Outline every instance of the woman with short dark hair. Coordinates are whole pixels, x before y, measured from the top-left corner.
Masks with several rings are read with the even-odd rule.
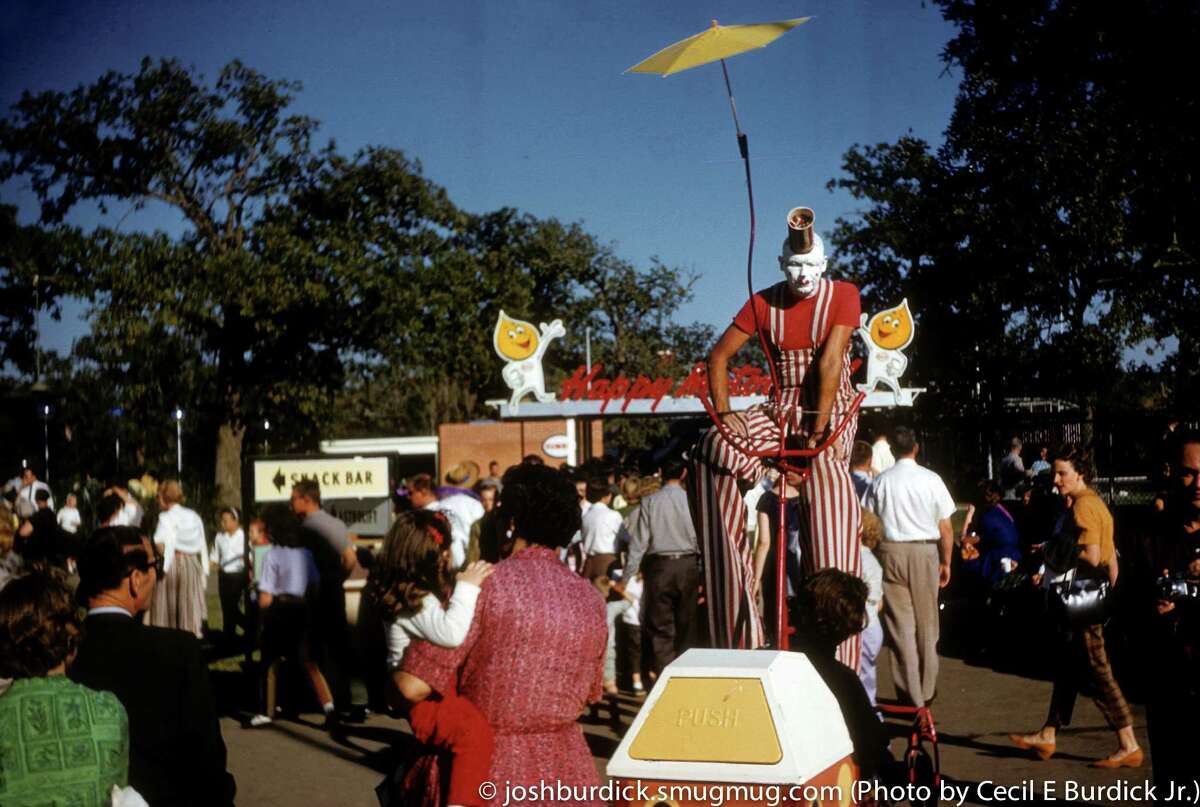
[[[1022,735],[1009,735],[1012,742],[1021,748],[1032,750],[1044,761],[1055,753],[1057,729],[1069,725],[1082,677],[1089,679],[1094,692],[1094,701],[1117,736],[1119,747],[1112,755],[1091,764],[1101,768],[1140,767],[1144,756],[1134,733],[1131,713],[1109,663],[1101,624],[1069,627],[1069,637],[1063,646],[1064,654],[1059,661],[1047,719],[1040,731]],[[1094,474],[1090,456],[1082,448],[1067,446],[1055,453],[1053,467],[1054,485],[1069,504],[1056,534],[1071,534],[1078,549],[1078,569],[1097,568],[1115,586],[1118,572],[1112,516],[1102,499],[1087,484]]]
[[[7,742],[13,743],[0,762],[0,800],[7,807],[73,803],[110,804],[113,787],[126,787],[128,779],[128,720],[124,707],[112,693],[95,691],[68,679],[64,673],[73,660],[80,632],[71,593],[58,572],[38,572],[13,579],[0,593],[0,678],[14,679],[7,689],[0,689],[0,726],[7,727]]]

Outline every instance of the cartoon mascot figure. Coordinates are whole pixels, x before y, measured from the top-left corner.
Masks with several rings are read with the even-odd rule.
[[[508,362],[502,372],[502,377],[513,393],[510,400],[510,407],[516,412],[520,400],[527,394],[532,393],[539,402],[549,402],[555,400],[555,394],[546,392],[542,362],[543,356],[552,339],[566,335],[562,321],[557,319],[548,324],[542,323],[539,331],[531,323],[511,318],[501,309],[494,333],[494,346],[498,355]]]
[[[913,320],[906,299],[898,306],[875,314],[869,322],[866,313],[862,314],[859,333],[868,349],[867,376],[866,382],[858,388],[868,393],[874,391],[878,383],[882,383],[893,391],[898,399],[902,394],[899,380],[907,368],[907,359],[901,351],[911,344],[914,334]]]

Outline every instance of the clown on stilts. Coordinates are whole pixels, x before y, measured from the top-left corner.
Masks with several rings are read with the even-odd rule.
[[[758,292],[740,310],[708,356],[708,377],[712,403],[725,429],[709,428],[693,451],[689,485],[693,517],[704,560],[704,580],[712,646],[753,649],[765,645],[764,623],[755,596],[757,582],[745,526],[746,509],[741,491],[763,479],[768,464],[743,448],[772,451],[784,445],[813,449],[833,438],[826,449],[807,459],[807,472],[799,482],[802,567],[805,575],[832,566],[859,577],[861,570],[861,510],[847,466],[856,429],[857,394],[851,382],[850,338],[860,324],[861,307],[858,289],[850,283],[825,279],[826,257],[810,208],[794,208],[788,215],[788,235],[778,259],[786,280]],[[727,369],[730,359],[755,334],[760,338],[771,363],[776,386],[768,401],[740,412],[731,410]],[[861,644],[857,634],[838,648],[837,659],[857,671]]]

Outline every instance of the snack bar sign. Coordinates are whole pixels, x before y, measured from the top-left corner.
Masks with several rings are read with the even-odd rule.
[[[322,500],[338,500],[389,497],[388,459],[384,457],[356,458],[254,460],[254,499],[258,502],[289,501],[293,485],[303,480],[310,480],[319,483]]]

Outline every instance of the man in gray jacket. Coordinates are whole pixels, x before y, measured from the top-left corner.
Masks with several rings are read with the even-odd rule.
[[[647,650],[647,671],[657,677],[661,670],[688,648],[697,608],[697,599],[700,577],[700,557],[696,534],[689,511],[687,494],[681,483],[686,467],[681,459],[669,459],[661,467],[662,489],[641,501],[639,516],[631,538],[625,576],[628,580],[640,571],[643,575],[642,616],[643,643]]]

